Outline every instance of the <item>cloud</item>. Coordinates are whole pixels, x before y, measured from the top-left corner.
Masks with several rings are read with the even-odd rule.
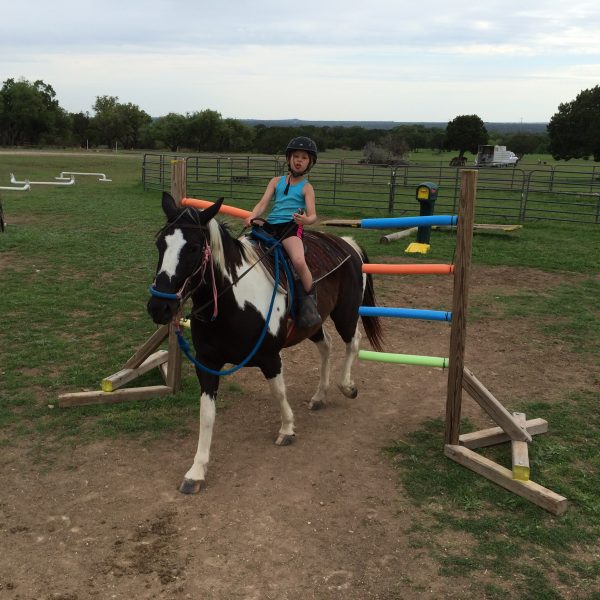
[[[548,120],[560,103],[572,99],[580,90],[598,84],[600,58],[599,13],[594,2],[582,0],[511,3],[490,0],[483,4],[458,0],[452,3],[430,0],[410,4],[389,0],[367,3],[363,0],[329,1],[306,0],[299,5],[263,0],[195,1],[138,0],[70,1],[42,2],[37,0],[4,6],[0,33],[0,72],[6,76],[43,80],[53,86],[62,105],[70,111],[90,110],[97,95],[116,95],[124,102],[132,102],[154,115],[211,108],[232,117],[343,119],[445,120],[459,114],[487,114],[486,120]]]

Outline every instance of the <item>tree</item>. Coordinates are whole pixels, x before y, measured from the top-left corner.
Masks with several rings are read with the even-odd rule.
[[[96,136],[100,142],[112,147],[119,143],[122,147],[132,148],[138,147],[142,129],[151,122],[151,117],[137,106],[131,103],[123,104],[118,102],[118,97],[110,96],[98,96],[93,107],[96,114],[91,121],[91,125],[96,132]]]
[[[370,164],[376,164],[397,165],[405,163],[406,158],[410,150],[408,145],[402,136],[396,133],[389,133],[389,132],[377,142],[368,142],[363,151],[363,162]]]
[[[246,152],[252,150],[255,137],[255,129],[238,120],[229,118],[224,120],[223,127],[225,150],[232,152]]]
[[[263,125],[258,125],[256,129],[255,150],[260,153],[271,155],[284,154],[288,143],[294,135],[294,129],[289,127],[283,127],[277,126],[271,127],[267,127]]]
[[[88,147],[90,136],[90,118],[89,113],[78,112],[80,113],[70,113],[72,134],[73,140],[81,147]]]
[[[159,145],[168,147],[171,152],[177,152],[185,144],[187,133],[187,122],[185,116],[175,113],[170,113],[156,119],[151,126],[151,134],[154,139]]]
[[[449,150],[458,150],[461,159],[466,151],[477,154],[478,146],[487,143],[488,139],[488,133],[481,118],[476,115],[463,115],[456,118],[448,123],[446,130],[445,148]]]
[[[516,133],[516,134],[505,136],[500,139],[501,143],[516,154],[517,154],[521,160],[526,154],[545,153],[548,141],[547,135],[543,134],[525,133]]]
[[[588,158],[592,154],[594,162],[600,161],[600,85],[593,88],[581,91],[573,101],[559,104],[558,112],[553,115],[547,128],[550,139],[550,151],[554,159]]]
[[[68,137],[70,125],[68,116],[55,98],[56,94],[52,87],[41,80],[32,83],[24,79],[16,81],[12,78],[6,80],[0,90],[0,143],[8,145],[51,143],[61,142]]]
[[[200,152],[205,151],[221,151],[223,135],[223,121],[219,112],[213,110],[208,109],[196,112],[187,115],[187,128],[188,138],[187,142],[189,146]]]

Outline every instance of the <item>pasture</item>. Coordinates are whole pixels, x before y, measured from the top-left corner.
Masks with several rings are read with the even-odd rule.
[[[354,367],[359,396],[351,401],[330,388],[328,407],[312,413],[306,407],[316,385],[317,353],[308,343],[284,351],[288,397],[297,421],[297,441],[286,449],[274,446],[280,413],[257,369],[244,369],[221,382],[208,487],[198,496],[183,496],[175,489],[197,445],[198,385],[191,366],[184,363],[182,393],[148,401],[64,409],[55,407],[59,392],[98,389],[102,378],[116,371],[156,329],[144,309],[157,260],[152,238],[163,222],[159,193],[142,191],[140,154],[1,153],[0,186],[9,185],[9,176],[49,182],[63,171],[104,172],[112,183],[79,177],[71,187],[35,187],[29,192],[0,192],[7,225],[0,237],[0,540],[0,597],[13,599],[158,598],[416,599],[420,598],[600,599],[600,418],[597,407],[600,396],[600,227],[565,223],[529,223],[514,233],[475,233],[465,362],[507,408],[549,421],[549,431],[530,444],[532,479],[569,498],[570,508],[561,518],[551,515],[444,458],[442,451],[447,372],[436,369],[365,362]],[[451,302],[452,280],[447,277],[375,277],[379,305],[447,310]],[[390,319],[383,323],[389,352],[442,355],[447,351],[449,330],[446,324]],[[372,262],[452,262],[455,235],[435,229],[428,256],[405,256],[406,240],[380,245],[378,230],[327,230],[352,235],[366,248]],[[480,429],[491,424],[466,394],[463,400],[464,429]],[[484,451],[498,463],[510,463],[510,447],[501,446]],[[333,378],[339,371],[344,349],[333,334]],[[163,380],[157,370],[145,374],[135,385],[159,385]],[[346,216],[330,207],[319,211],[321,219]],[[240,233],[241,223],[230,219],[231,232]]]

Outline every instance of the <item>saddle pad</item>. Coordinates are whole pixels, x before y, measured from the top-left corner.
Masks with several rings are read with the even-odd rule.
[[[306,261],[314,280],[319,279],[325,276],[341,264],[349,256],[349,250],[345,243],[338,237],[328,234],[316,231],[305,231],[303,237]],[[274,258],[272,250],[262,262],[269,273],[274,277]],[[259,256],[266,254],[269,249],[264,242],[251,238],[256,245]],[[282,274],[281,283],[283,287],[287,289],[287,284],[284,273]],[[285,254],[288,264],[290,259]]]
[[[338,237],[319,232],[305,231],[303,239],[305,247],[305,255],[307,263],[314,279],[318,279],[326,275],[333,270],[348,257],[350,251],[346,243]]]

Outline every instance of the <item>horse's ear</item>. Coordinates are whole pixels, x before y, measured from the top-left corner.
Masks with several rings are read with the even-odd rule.
[[[213,204],[207,208],[202,211],[200,216],[202,224],[208,223],[219,211],[224,200],[224,197],[221,197]]]
[[[174,220],[178,213],[178,208],[174,199],[168,192],[163,191],[162,200],[162,207],[165,214],[169,222]]]

